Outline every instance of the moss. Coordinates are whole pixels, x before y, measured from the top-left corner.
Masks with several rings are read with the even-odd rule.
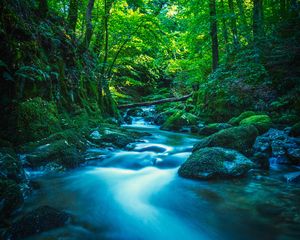
[[[277,124],[288,124],[290,125],[295,124],[300,121],[300,117],[294,114],[284,114],[278,117],[273,118],[273,122]]]
[[[68,168],[72,168],[78,166],[82,160],[81,154],[76,147],[75,147],[71,145],[65,140],[58,140],[49,144],[43,145],[38,147],[32,154],[28,155],[26,159],[32,167],[36,167],[44,165],[50,162],[54,162],[62,165]]]
[[[232,127],[232,125],[225,123],[213,123],[211,124],[207,124],[209,125],[205,126],[198,131],[199,136],[200,135],[204,135],[207,136],[215,133],[219,131],[227,128]]]
[[[300,135],[300,122],[299,122],[295,124],[294,124],[291,129],[290,134],[291,136],[295,137],[299,137]]]
[[[246,111],[242,113],[237,117],[234,117],[229,120],[228,123],[232,125],[239,125],[240,122],[244,119],[252,116],[256,114],[255,112],[251,111]]]
[[[260,133],[263,133],[269,130],[272,124],[271,118],[267,115],[254,115],[252,116],[251,116],[242,120],[240,123],[240,125],[253,125],[258,129]]]
[[[19,207],[20,207],[23,202],[23,196],[21,192],[20,188],[16,182],[12,180],[0,180],[0,201],[2,206],[1,209],[1,215],[4,217],[8,217]]]
[[[19,133],[19,137],[21,142],[26,142],[38,140],[48,136],[53,133],[62,130],[59,123],[58,112],[55,104],[51,102],[48,102],[38,97],[39,98],[30,99],[26,101],[19,104],[18,111],[18,116],[17,125]]]
[[[166,122],[162,125],[161,129],[166,130],[179,130],[184,126],[191,125],[195,125],[197,122],[198,118],[194,115],[190,113],[187,113],[183,111],[177,111],[168,118],[167,118]]]
[[[197,151],[201,148],[210,147],[222,147],[234,149],[241,152],[246,155],[248,155],[251,153],[252,147],[258,134],[258,130],[252,125],[248,125],[250,126],[241,126],[228,128],[220,131],[211,135],[210,136],[203,139],[198,143],[194,146],[193,151]]]
[[[121,148],[123,148],[130,143],[135,142],[135,138],[133,136],[129,135],[127,135],[119,133],[108,133],[110,134],[105,134],[101,139],[101,141],[108,143],[112,143],[115,146]]]
[[[251,161],[247,158],[241,154],[233,150],[226,149],[217,147],[211,147],[207,148],[203,148],[193,153],[188,159],[180,168],[178,172],[180,176],[189,178],[193,178],[202,180],[206,180],[218,178],[229,178],[240,177],[246,174],[253,165]]]

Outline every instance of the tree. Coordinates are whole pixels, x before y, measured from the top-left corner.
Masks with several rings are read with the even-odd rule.
[[[46,0],[39,0],[39,12],[40,16],[45,17],[48,12],[49,8],[48,7],[48,1]]]
[[[93,31],[92,20],[92,11],[94,7],[95,0],[89,0],[88,3],[86,13],[86,28],[84,40],[84,44],[85,48],[87,48],[89,47],[92,36]]]
[[[78,16],[78,0],[70,0],[69,4],[68,19],[69,28],[74,32],[75,32]]]
[[[216,0],[210,0],[209,8],[210,10],[210,32],[212,43],[212,68],[214,72],[216,70],[218,66],[219,56],[219,52],[218,48],[219,46],[218,41],[217,28],[216,9]]]
[[[263,11],[263,0],[254,0],[253,5],[253,38],[255,43],[258,43],[262,38],[264,34],[264,27],[263,16],[264,18]]]
[[[239,44],[237,28],[236,15],[235,16],[234,5],[233,0],[228,0],[228,2],[230,14],[231,31],[232,31],[234,47],[237,48],[238,48]]]

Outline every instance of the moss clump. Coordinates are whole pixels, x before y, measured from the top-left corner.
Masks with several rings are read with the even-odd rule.
[[[222,130],[203,139],[198,143],[194,146],[193,151],[199,150],[199,149],[207,147],[222,147],[234,149],[243,153],[244,154],[248,155],[251,153],[252,147],[258,134],[258,130],[252,125],[248,125],[250,126],[243,126],[233,127]]]
[[[250,160],[241,154],[233,150],[216,147],[211,147],[207,148],[203,148],[193,153],[188,159],[180,168],[178,172],[180,176],[189,178],[193,178],[201,180],[208,180],[218,178],[231,178],[240,177],[246,174],[254,164]]]
[[[23,196],[19,186],[17,185],[15,181],[11,180],[0,180],[0,196],[1,208],[1,212],[0,216],[4,217],[2,218],[8,217],[19,207],[20,207],[23,202]]]
[[[277,124],[287,124],[291,125],[295,124],[300,121],[300,117],[294,114],[284,114],[278,117],[273,118],[273,122]]]
[[[193,114],[182,111],[179,111],[171,115],[161,127],[161,129],[166,130],[180,130],[183,126],[194,125],[197,123],[198,118],[194,115]]]
[[[300,122],[297,123],[292,126],[291,132],[290,130],[290,135],[294,137],[299,137],[300,135]]]
[[[18,108],[18,116],[17,125],[19,133],[19,138],[21,142],[25,142],[34,141],[41,139],[48,136],[53,133],[61,130],[58,116],[58,112],[55,104],[51,102],[48,102],[38,97],[37,98],[31,99],[21,103]]]
[[[32,167],[36,167],[44,165],[50,162],[54,162],[62,165],[68,168],[72,168],[78,166],[82,160],[81,154],[76,147],[75,147],[71,145],[65,140],[58,140],[51,143],[44,145],[40,146],[31,154],[27,156],[27,160]]]
[[[256,115],[243,119],[240,123],[240,125],[253,125],[258,129],[260,133],[263,133],[269,130],[272,124],[271,118],[267,115]]]
[[[252,111],[246,111],[242,113],[237,117],[234,117],[229,120],[228,123],[232,125],[239,125],[240,122],[244,119],[250,117],[254,115],[256,115],[256,113]]]
[[[214,123],[210,124],[207,124],[209,125],[205,126],[198,131],[198,134],[207,136],[215,133],[221,130],[232,127],[232,125],[225,123]]]

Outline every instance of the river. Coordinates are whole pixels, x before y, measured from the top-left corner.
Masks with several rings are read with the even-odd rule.
[[[65,210],[73,215],[72,221],[65,227],[40,234],[30,238],[38,240],[62,239],[91,240],[133,239],[158,240],[166,239],[191,240],[222,239],[226,240],[239,239],[244,240],[262,239],[266,240],[271,239],[285,240],[290,239],[299,239],[300,233],[299,219],[300,211],[300,186],[285,183],[281,177],[286,171],[280,167],[274,167],[268,172],[253,171],[250,177],[236,180],[203,182],[184,179],[177,175],[177,171],[181,163],[187,159],[198,138],[192,135],[162,131],[155,126],[147,126],[138,121],[136,125],[126,126],[135,130],[150,132],[152,136],[145,137],[130,151],[120,150],[114,152],[96,165],[82,167],[64,174],[35,176],[33,180],[40,187],[26,201],[24,210],[28,211],[42,205],[49,205],[58,209]]]

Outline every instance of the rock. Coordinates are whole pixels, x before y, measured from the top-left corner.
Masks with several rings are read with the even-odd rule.
[[[246,111],[242,113],[237,117],[232,118],[227,122],[231,125],[239,125],[240,122],[244,119],[252,116],[256,114],[255,112],[251,111]]]
[[[9,239],[14,240],[24,239],[25,238],[33,235],[39,233],[63,226],[67,224],[70,219],[70,215],[67,213],[53,208],[48,206],[42,206],[32,211],[27,213],[21,218],[14,223],[9,231],[10,235]]]
[[[11,180],[0,180],[0,219],[4,219],[8,217],[17,209],[22,205],[24,199],[21,190],[19,186],[15,181]]]
[[[49,162],[55,162],[60,164],[68,168],[72,168],[78,166],[83,159],[81,154],[77,149],[76,147],[69,145],[67,141],[63,140],[53,141],[52,143],[40,146],[32,153],[28,155],[27,155],[26,159],[30,165],[32,167],[36,167],[40,166],[45,165]]]
[[[300,122],[299,122],[295,124],[294,124],[291,129],[289,135],[295,137],[300,137]]]
[[[222,130],[207,137],[203,139],[198,143],[194,146],[193,151],[197,151],[201,148],[208,147],[221,147],[230,148],[241,152],[246,155],[248,155],[251,153],[253,144],[255,140],[258,135],[258,131],[254,126],[250,125],[248,126],[243,126],[233,127]]]
[[[16,154],[13,149],[9,148],[0,148],[0,178],[3,179],[12,179],[18,183],[22,182],[25,178],[25,173],[22,166],[21,162]]]
[[[186,162],[182,164],[178,171],[179,175],[183,177],[202,180],[220,179],[235,178],[241,177],[247,174],[247,173],[254,165],[251,160],[246,157],[238,152],[234,150],[216,147],[212,147],[208,148],[203,148],[192,153],[192,155],[188,158]]]
[[[101,141],[108,143],[112,143],[115,146],[119,148],[123,148],[130,143],[135,142],[136,140],[133,136],[129,135],[127,135],[119,133],[109,133],[111,134],[106,134],[102,136]]]
[[[268,170],[270,167],[269,154],[261,152],[256,152],[251,159],[254,163],[256,163],[258,168],[261,169]]]
[[[269,130],[271,126],[272,122],[270,117],[267,115],[255,115],[251,116],[242,120],[240,123],[240,125],[253,125],[258,129],[260,133],[263,133]]]
[[[300,183],[300,171],[295,172],[289,173],[284,175],[285,180],[289,183]]]
[[[300,164],[300,144],[297,140],[297,138],[289,137],[286,131],[282,130],[273,129],[271,128],[268,132],[256,138],[256,140],[253,146],[254,155],[263,155],[268,156],[269,160],[273,163],[280,164]]]
[[[99,132],[99,131],[96,130],[94,131],[90,134],[90,138],[96,140],[101,139],[101,135],[102,136]]]
[[[299,123],[300,117],[294,114],[284,114],[278,117],[274,118],[274,123],[279,124],[288,125],[292,125],[297,123],[298,121]]]
[[[163,124],[161,127],[162,130],[173,130],[178,131],[183,127],[194,125],[197,123],[197,117],[194,115],[190,113],[188,113],[184,111],[179,111],[177,112],[176,112],[169,117],[167,119]]]
[[[215,133],[220,131],[221,130],[226,129],[231,127],[233,126],[227,123],[213,123],[211,124],[206,125],[208,126],[204,126],[204,127],[199,129],[198,132],[199,135],[203,135],[207,136]]]

